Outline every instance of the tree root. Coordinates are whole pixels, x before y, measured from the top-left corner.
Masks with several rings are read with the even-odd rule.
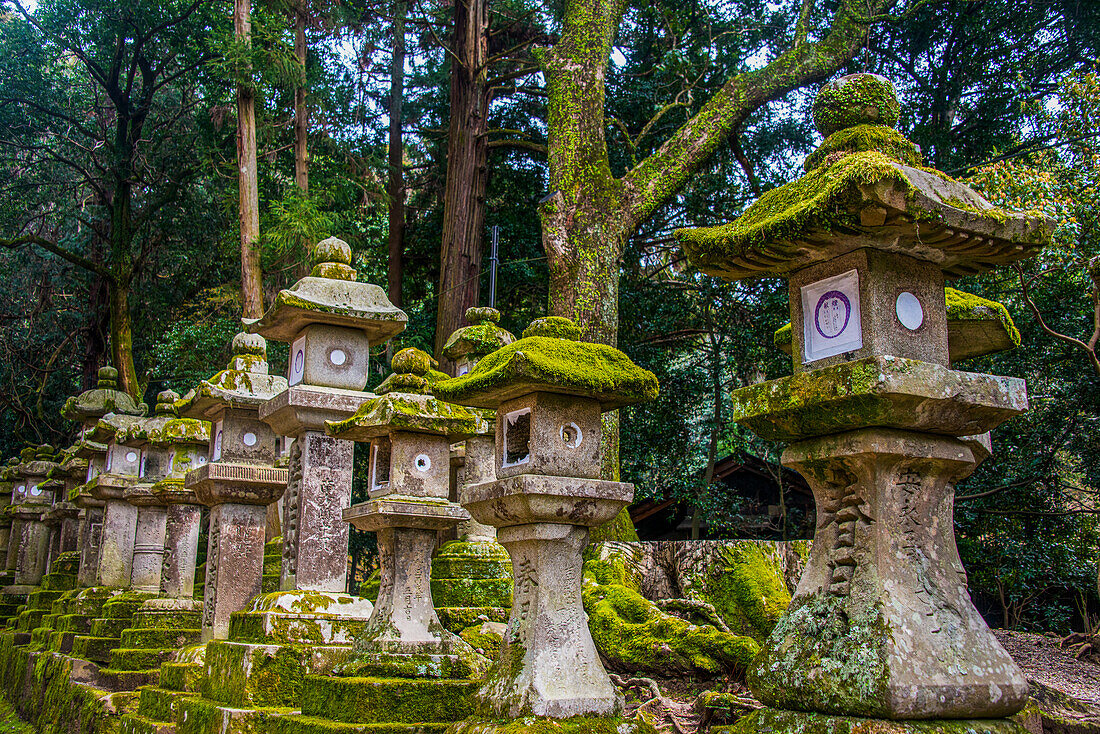
[[[1059,646],[1073,655],[1075,659],[1093,662],[1100,662],[1100,635],[1092,635],[1088,633],[1071,633],[1059,641]]]
[[[700,617],[723,632],[731,633],[731,630],[712,604],[701,600],[681,598],[659,599],[655,603],[663,611],[671,613],[694,614]]]
[[[638,711],[655,704],[663,708],[670,720],[673,728],[677,734],[690,734],[677,719],[674,711],[677,704],[664,696],[655,680],[647,677],[632,677],[625,680],[618,675],[610,674],[611,680],[621,688],[643,688],[651,694],[650,698],[638,706]]]

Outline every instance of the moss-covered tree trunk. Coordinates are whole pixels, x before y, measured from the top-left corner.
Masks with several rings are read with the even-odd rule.
[[[854,55],[865,36],[871,16],[887,11],[896,0],[844,0],[834,12],[827,33],[811,43],[801,39],[763,68],[734,76],[658,150],[618,178],[611,174],[605,135],[605,77],[611,48],[626,7],[625,0],[566,0],[560,40],[552,48],[537,51],[547,84],[549,196],[541,207],[542,237],[550,268],[549,312],[575,319],[590,339],[616,346],[618,333],[618,277],[625,242],[660,208],[669,202],[756,109],[806,84],[826,78]],[[618,477],[618,419],[611,415],[605,422],[605,479]],[[632,536],[634,528],[622,516],[613,521],[615,527],[598,530],[596,537]]]

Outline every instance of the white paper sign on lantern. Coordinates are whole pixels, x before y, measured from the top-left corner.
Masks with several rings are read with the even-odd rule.
[[[858,272],[854,269],[802,287],[801,292],[803,311],[803,362],[807,363],[857,350],[863,347]]]

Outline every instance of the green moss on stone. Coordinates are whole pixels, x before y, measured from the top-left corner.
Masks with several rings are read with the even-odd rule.
[[[363,677],[344,678],[321,676],[308,676],[301,695],[301,710],[304,715],[322,716],[331,720],[355,723],[387,723],[450,722],[465,718],[473,713],[473,695],[481,683],[467,680],[411,679],[394,679]]]
[[[483,407],[492,408],[499,404],[501,395],[509,388],[519,388],[527,392],[541,391],[572,394],[597,399],[605,410],[654,399],[658,393],[658,383],[654,374],[634,364],[623,352],[610,346],[545,336],[527,336],[484,357],[470,373],[438,383],[434,388],[435,393],[444,400]]]
[[[858,125],[871,124],[890,126],[895,125],[900,115],[900,106],[893,83],[887,78],[874,74],[862,73],[845,76],[825,84],[814,99],[812,110],[815,126],[822,135],[828,136],[838,131]]]
[[[948,320],[965,321],[971,321],[976,320],[987,321],[991,320],[1000,322],[1014,345],[1019,346],[1021,342],[1021,336],[1008,310],[1003,304],[972,294],[948,287],[945,292]]]
[[[537,717],[524,717],[508,721],[477,720],[473,719],[460,722],[449,730],[449,734],[657,734],[658,730],[642,718],[629,719],[621,717],[574,717],[566,719],[553,719]]]
[[[845,154],[867,151],[877,151],[909,166],[922,166],[923,158],[916,146],[903,135],[891,127],[884,125],[858,125],[838,131],[827,137],[819,147],[805,159],[803,166],[805,171],[810,171]]]
[[[731,634],[709,625],[695,625],[664,612],[637,591],[637,582],[623,562],[617,559],[601,560],[591,559],[584,564],[584,587],[582,596],[592,635],[600,654],[613,668],[626,671],[673,672],[715,675],[726,673],[738,674],[745,669],[759,650],[759,645],[750,637]]]

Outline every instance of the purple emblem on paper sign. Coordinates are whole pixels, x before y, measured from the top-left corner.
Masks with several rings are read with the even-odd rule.
[[[841,334],[848,325],[851,314],[851,306],[848,297],[839,291],[831,290],[822,295],[817,302],[814,315],[814,322],[816,330],[823,338],[830,339],[835,338]]]

